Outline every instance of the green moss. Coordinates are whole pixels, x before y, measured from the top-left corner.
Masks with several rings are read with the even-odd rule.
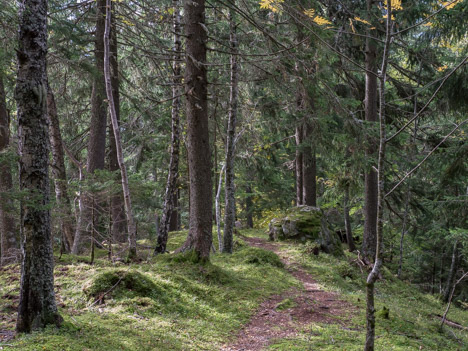
[[[281,268],[285,266],[284,265],[279,257],[276,253],[266,250],[258,248],[250,247],[241,250],[233,254],[236,258],[240,258],[246,263],[252,265],[268,265]]]
[[[130,296],[136,296],[145,297],[162,295],[163,291],[164,290],[159,287],[147,276],[139,272],[132,270],[118,270],[112,270],[101,272],[88,281],[83,288],[83,291],[87,297],[95,299],[110,295],[115,297]]]

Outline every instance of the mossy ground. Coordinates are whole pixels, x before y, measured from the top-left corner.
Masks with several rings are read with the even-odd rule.
[[[202,265],[191,262],[189,254],[167,255],[158,256],[140,264],[125,265],[121,263],[112,264],[105,257],[105,252],[99,252],[95,265],[89,265],[84,257],[77,259],[65,255],[56,262],[55,272],[57,297],[61,315],[66,319],[61,329],[50,328],[42,332],[22,336],[8,342],[9,346],[0,345],[5,350],[45,350],[49,351],[66,350],[217,350],[232,338],[265,298],[282,291],[297,283],[285,270],[273,262],[279,262],[275,254],[255,249],[259,257],[268,257],[271,261],[249,262],[245,259],[253,254],[250,247],[239,244],[234,255],[214,254],[210,262]],[[0,296],[10,292],[14,300],[0,299],[0,329],[13,328],[16,315],[14,298],[19,294],[19,268],[11,266],[8,270],[0,270]],[[185,240],[186,232],[171,233],[169,250],[174,250]],[[101,294],[109,290],[120,279],[119,285],[103,298],[105,304],[95,303]],[[141,252],[143,257],[150,257],[150,253]]]
[[[61,313],[65,320],[62,329],[49,328],[42,332],[21,336],[1,346],[5,350],[80,350],[218,350],[230,340],[255,311],[261,301],[271,295],[279,293],[299,283],[277,263],[277,257],[245,246],[240,237],[236,237],[237,251],[232,255],[214,254],[210,263],[200,265],[192,262],[189,255],[162,255],[137,264],[110,263],[105,257],[105,252],[98,252],[95,265],[88,265],[85,258],[77,259],[66,255],[57,261],[55,271],[57,296]],[[306,246],[290,242],[280,242],[282,253],[290,262],[300,264],[321,284],[322,288],[339,292],[342,298],[360,307],[351,320],[340,324],[311,324],[293,339],[274,340],[269,350],[362,350],[365,334],[365,298],[364,281],[366,273],[362,273],[357,265],[348,265],[356,257],[349,255],[343,260],[323,254],[316,256],[309,254]],[[397,280],[390,272],[384,271],[384,280],[377,283],[376,300],[377,309],[381,310],[384,306],[389,309],[389,319],[377,318],[376,350],[468,350],[468,333],[447,327],[439,331],[439,321],[431,316],[443,311],[444,305],[434,297],[420,293],[417,289]],[[0,269],[0,329],[14,327],[15,307],[19,284],[19,270],[16,265]],[[468,311],[452,307],[448,318],[468,326]],[[173,250],[183,242],[186,232],[171,233],[169,250]],[[122,277],[121,283],[104,298],[104,304],[95,303],[97,296]],[[267,238],[267,234],[258,230],[246,230],[241,233],[249,237],[260,236]],[[149,250],[142,253],[142,257],[151,257]]]

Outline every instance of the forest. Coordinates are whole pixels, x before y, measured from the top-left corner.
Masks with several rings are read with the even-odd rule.
[[[457,0],[0,0],[0,350],[226,350],[468,350],[468,1]]]

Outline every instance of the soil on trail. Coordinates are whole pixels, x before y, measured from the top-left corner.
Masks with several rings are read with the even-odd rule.
[[[299,266],[290,262],[282,255],[278,245],[259,238],[244,238],[250,245],[272,251],[278,254],[285,265],[286,269],[298,280],[303,284],[303,289],[292,288],[279,295],[275,295],[264,301],[249,322],[240,332],[233,343],[222,348],[223,351],[256,351],[264,349],[276,339],[291,338],[300,333],[303,328],[310,324],[315,323],[343,324],[348,318],[355,307],[349,303],[340,299],[338,294],[322,290],[312,277]],[[288,298],[291,302],[291,308],[279,309],[280,303]]]

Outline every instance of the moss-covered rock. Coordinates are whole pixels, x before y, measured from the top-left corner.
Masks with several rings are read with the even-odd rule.
[[[149,277],[137,271],[117,270],[108,270],[110,271],[101,272],[97,274],[91,279],[84,284],[83,291],[88,298],[97,299],[103,301],[105,297],[113,296],[114,297],[155,297],[162,293],[162,289],[157,286]]]
[[[276,253],[266,250],[258,248],[253,247],[249,247],[234,253],[233,256],[242,257],[243,261],[248,264],[263,265],[268,265],[281,268],[284,267],[284,264]]]
[[[269,225],[269,234],[270,240],[285,240],[290,239],[304,241],[313,241],[320,245],[322,251],[338,256],[344,255],[341,244],[334,232],[330,230],[327,220],[323,213],[319,208],[310,206],[299,206],[289,209],[286,213],[285,217],[281,218],[274,218]]]

